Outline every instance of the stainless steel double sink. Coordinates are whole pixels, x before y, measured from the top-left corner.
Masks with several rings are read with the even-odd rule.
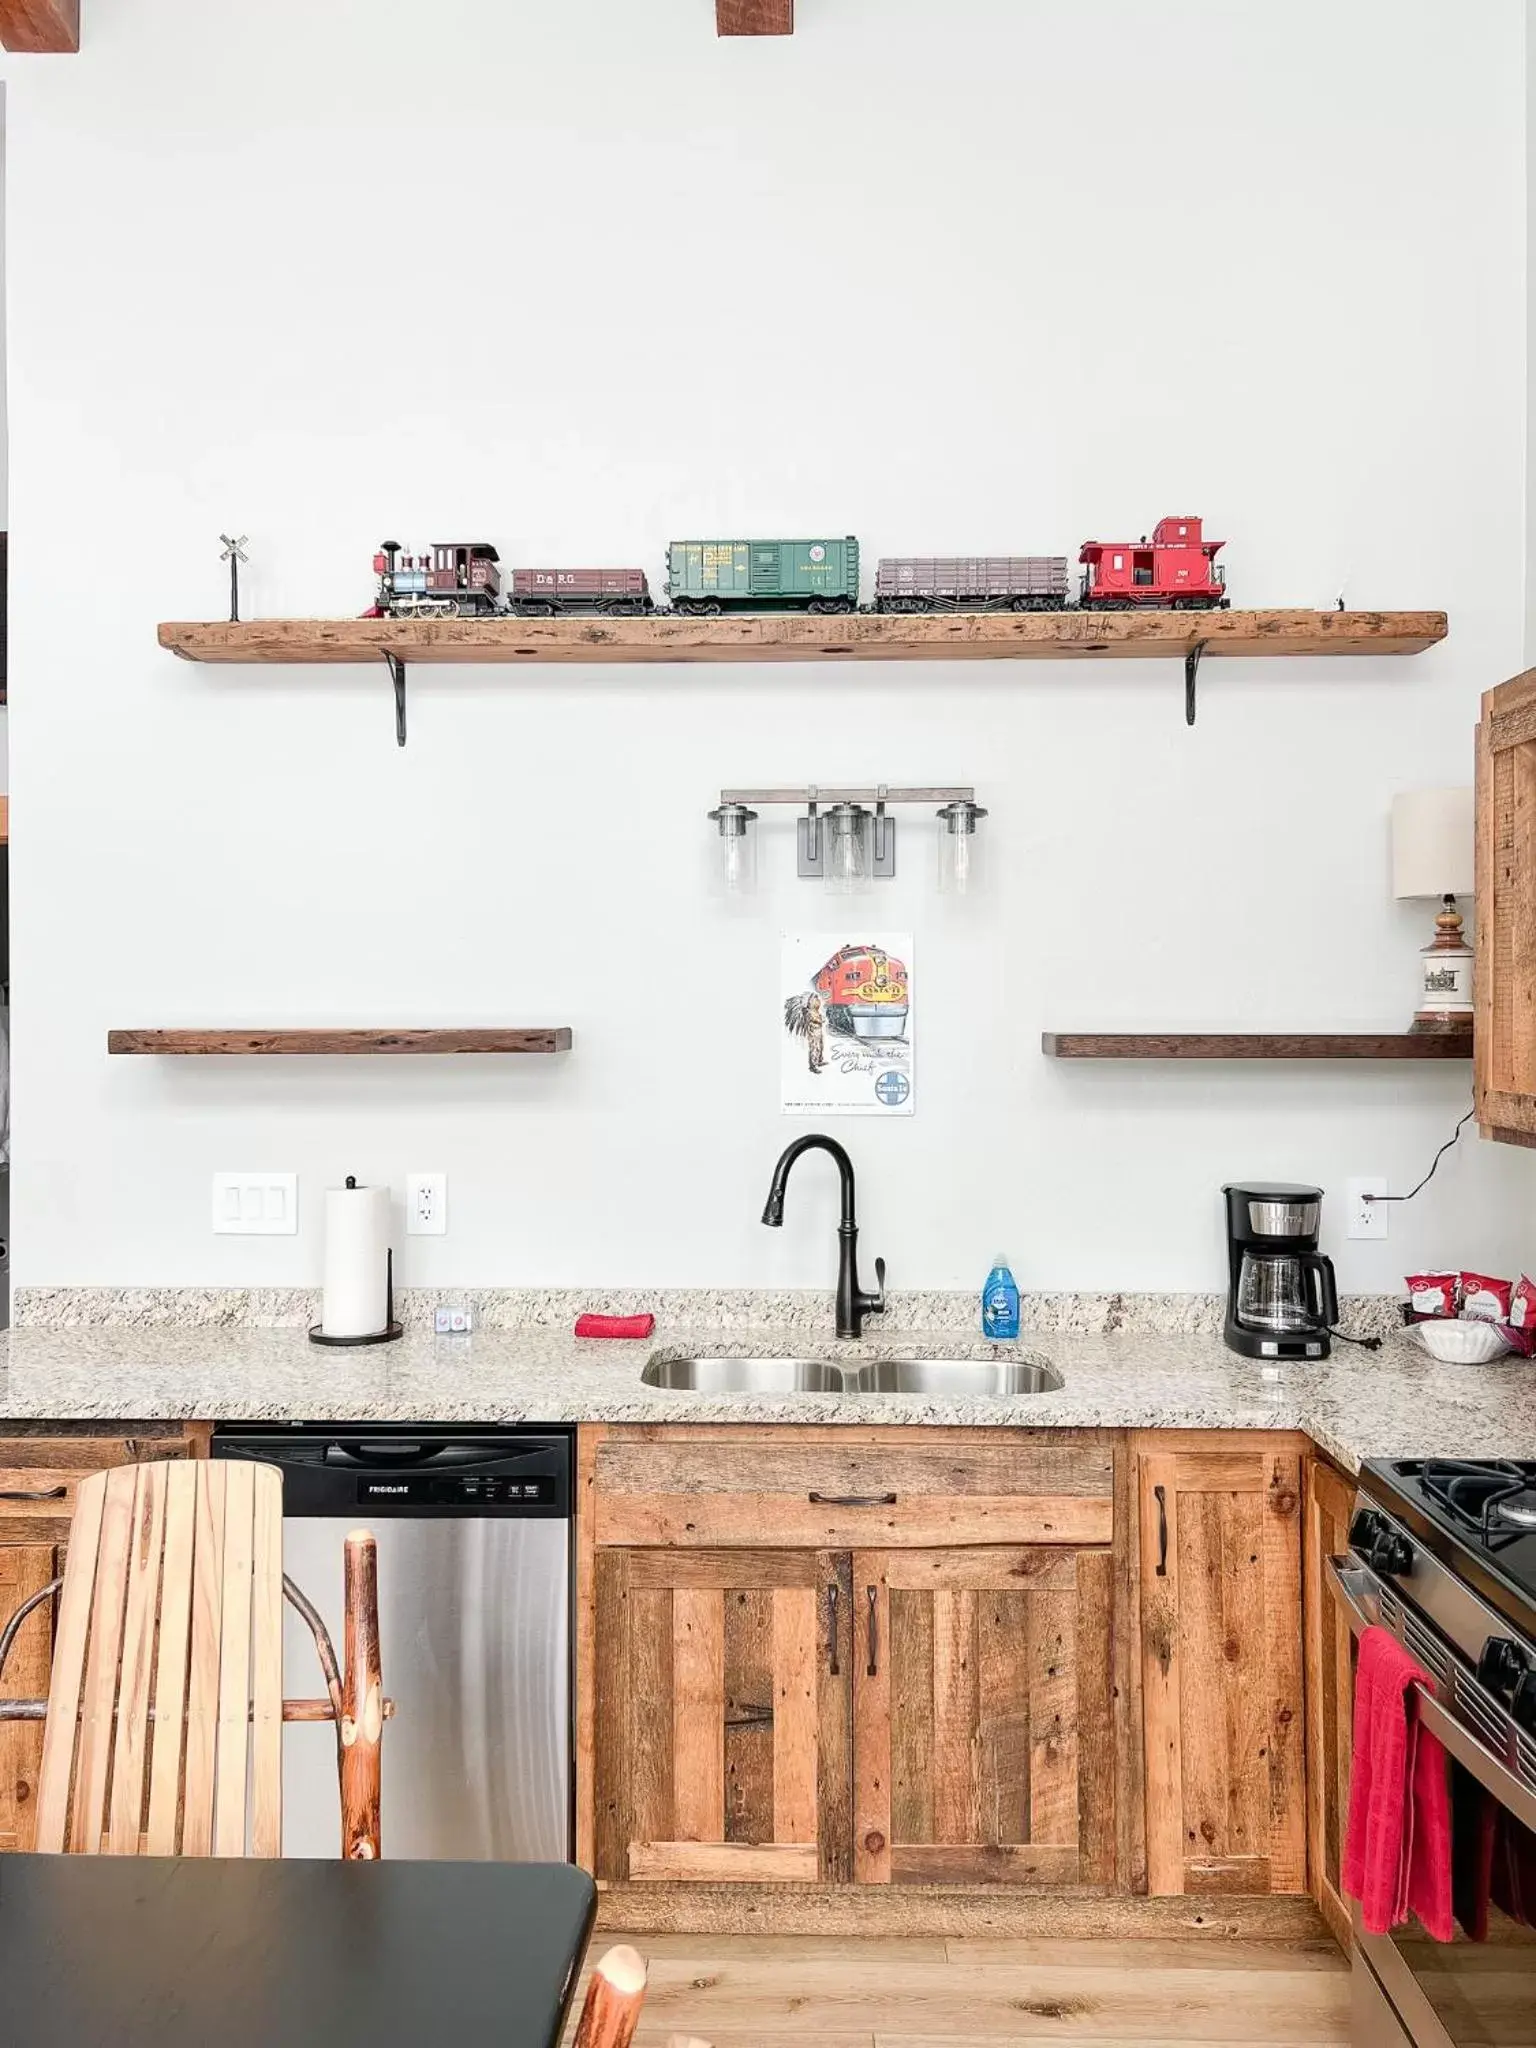
[[[849,1395],[898,1394],[1001,1397],[1050,1393],[1064,1386],[1061,1372],[1041,1361],[1004,1358],[960,1359],[887,1359],[857,1364],[798,1358],[656,1358],[647,1363],[640,1376],[645,1384],[658,1388],[716,1394],[741,1392],[774,1395],[799,1393]]]

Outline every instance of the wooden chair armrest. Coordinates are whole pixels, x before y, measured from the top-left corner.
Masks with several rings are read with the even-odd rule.
[[[339,1722],[343,1712],[343,1696],[340,1670],[333,1643],[325,1623],[318,1611],[286,1572],[283,1577],[284,1595],[310,1629],[329,1697],[331,1710],[328,1715],[314,1717],[334,1719]]]
[[[11,1616],[0,1633],[0,1676],[3,1676],[4,1667],[21,1628],[30,1614],[46,1600],[55,1596],[63,1585],[63,1577],[57,1577],[31,1595]]]
[[[593,1968],[572,2048],[628,2048],[635,2034],[644,2000],[647,1977],[645,1962],[631,1946],[619,1945],[609,1950]]]

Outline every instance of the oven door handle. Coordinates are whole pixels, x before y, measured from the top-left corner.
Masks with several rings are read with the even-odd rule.
[[[1528,1829],[1536,1830],[1536,1792],[1515,1775],[1506,1764],[1475,1738],[1423,1684],[1414,1685],[1420,1725],[1436,1736],[1446,1750],[1509,1812]],[[1350,1557],[1325,1559],[1325,1572],[1330,1591],[1356,1636],[1377,1622],[1378,1612],[1372,1596],[1380,1592],[1379,1583],[1371,1572]]]

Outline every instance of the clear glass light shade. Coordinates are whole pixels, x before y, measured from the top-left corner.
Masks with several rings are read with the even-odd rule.
[[[730,897],[749,895],[755,892],[757,884],[757,835],[755,830],[758,814],[743,804],[723,804],[708,814],[717,827],[718,837],[713,871],[717,892]]]
[[[959,801],[945,806],[937,812],[937,884],[940,895],[973,896],[982,888],[984,879],[983,838],[978,831],[978,822],[987,816],[986,810],[970,801]]]
[[[871,812],[861,804],[846,803],[833,805],[822,816],[822,856],[824,864],[824,888],[829,895],[842,896],[862,895],[869,891],[873,875],[873,853],[871,831]]]

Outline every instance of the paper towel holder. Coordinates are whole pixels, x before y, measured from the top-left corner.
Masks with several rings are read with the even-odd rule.
[[[403,1326],[394,1316],[393,1278],[393,1248],[387,1249],[386,1327],[379,1332],[349,1336],[326,1334],[321,1323],[310,1326],[308,1333],[310,1341],[318,1345],[335,1348],[351,1348],[383,1344],[398,1340],[403,1334]]]

